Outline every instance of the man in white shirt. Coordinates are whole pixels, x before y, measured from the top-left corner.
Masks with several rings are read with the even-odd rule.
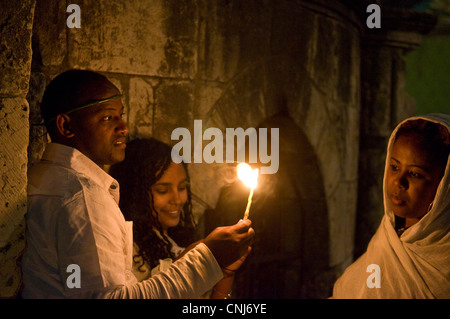
[[[52,141],[47,147],[40,163],[29,169],[27,228],[27,247],[22,261],[23,281],[22,297],[27,298],[196,298],[214,286],[223,276],[222,269],[248,253],[254,234],[250,221],[241,221],[234,226],[216,228],[199,244],[176,262],[166,271],[141,282],[137,281],[131,271],[133,246],[132,223],[125,220],[118,206],[119,198],[119,184],[101,168],[105,165],[110,165],[124,160],[128,129],[122,118],[123,107],[119,90],[103,76],[92,71],[71,70],[61,74],[52,81],[46,89],[41,106],[41,111]]]

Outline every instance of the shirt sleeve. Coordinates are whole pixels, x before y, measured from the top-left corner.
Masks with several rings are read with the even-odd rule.
[[[108,203],[107,198],[97,198],[103,194],[91,191],[81,192],[65,205],[63,210],[58,215],[57,228],[57,249],[59,266],[65,297],[74,298],[148,299],[197,298],[213,287],[224,275],[214,256],[207,246],[202,243],[196,246],[183,257],[172,264],[167,270],[139,283],[131,272],[132,254],[128,255],[124,250],[126,246],[123,241],[126,235],[123,225],[109,205],[102,204]],[[81,271],[80,281],[81,285],[75,289],[66,284],[72,274],[65,270],[72,264],[76,264]],[[130,262],[130,270],[127,274],[127,262]],[[132,280],[127,280],[128,275],[133,276]],[[129,251],[132,252],[132,244]]]
[[[215,285],[223,276],[222,271],[211,251],[203,242],[192,249],[184,256],[173,263],[167,270],[156,275],[146,280],[127,286],[123,286],[113,287],[108,291],[99,294],[98,297],[104,298],[121,299],[187,299],[198,298]]]

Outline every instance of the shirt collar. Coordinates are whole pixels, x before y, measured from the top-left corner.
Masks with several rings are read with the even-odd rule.
[[[90,159],[78,150],[72,147],[57,143],[52,142],[47,145],[44,153],[41,159],[55,163],[74,170],[79,173],[85,176],[109,192],[118,193],[119,189],[119,185],[117,181],[100,167]]]

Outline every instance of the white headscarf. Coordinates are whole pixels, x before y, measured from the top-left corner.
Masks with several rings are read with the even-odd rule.
[[[437,189],[432,208],[420,221],[410,227],[399,237],[395,230],[395,219],[387,196],[386,181],[386,173],[396,134],[400,126],[410,120],[422,119],[441,124],[450,131],[450,116],[445,114],[431,114],[429,115],[410,118],[399,124],[392,133],[388,145],[383,185],[384,193],[384,205],[385,213],[378,229],[370,241],[366,252],[351,265],[345,271],[335,284],[333,291],[333,298],[450,298],[450,159],[448,159],[444,175]],[[379,265],[379,274],[375,274],[374,267],[369,265]],[[375,276],[379,276],[380,281],[377,289]]]

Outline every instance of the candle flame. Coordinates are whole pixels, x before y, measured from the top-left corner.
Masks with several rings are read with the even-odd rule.
[[[256,188],[257,184],[258,174],[259,176],[259,170],[257,169],[253,169],[246,163],[240,163],[237,167],[237,172],[238,178],[242,181],[249,187],[253,189]]]

